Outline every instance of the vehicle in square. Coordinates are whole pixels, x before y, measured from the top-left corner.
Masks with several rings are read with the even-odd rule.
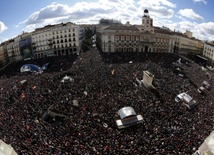
[[[117,120],[116,121],[117,127],[120,129],[129,127],[133,125],[138,124],[143,122],[143,118],[142,115],[137,115],[133,108],[129,106],[128,107],[124,107],[119,110],[118,113],[121,119]]]
[[[184,92],[179,94],[175,97],[175,102],[180,103],[181,103],[187,107],[188,109],[192,109],[194,107],[198,104],[191,96]]]

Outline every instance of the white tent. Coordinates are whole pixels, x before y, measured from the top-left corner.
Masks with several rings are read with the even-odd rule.
[[[212,131],[210,135],[205,139],[203,143],[199,148],[199,153],[201,154],[214,155],[214,131]]]
[[[152,87],[152,83],[154,78],[154,75],[148,71],[143,71],[144,75],[143,73],[143,80],[141,80],[144,85],[144,86],[148,87]]]
[[[0,141],[0,155],[19,155],[14,151],[13,147],[7,144],[1,140]]]

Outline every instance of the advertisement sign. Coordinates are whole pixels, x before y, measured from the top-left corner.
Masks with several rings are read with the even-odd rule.
[[[32,44],[31,37],[29,37],[21,39],[19,43],[20,47],[20,50],[22,58],[25,60],[31,59],[33,56],[31,42]]]

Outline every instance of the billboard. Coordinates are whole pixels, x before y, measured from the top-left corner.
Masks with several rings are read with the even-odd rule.
[[[31,37],[30,36],[22,39],[21,39],[19,43],[21,55],[24,60],[27,60],[32,58],[33,56],[31,43],[32,43]]]

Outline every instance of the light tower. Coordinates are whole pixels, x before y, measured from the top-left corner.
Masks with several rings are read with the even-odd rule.
[[[142,18],[142,26],[141,30],[144,31],[148,31],[154,33],[153,20],[151,17],[150,19],[149,12],[146,8],[144,11],[144,14]]]
[[[144,11],[144,17],[149,17],[149,12],[146,8]]]

